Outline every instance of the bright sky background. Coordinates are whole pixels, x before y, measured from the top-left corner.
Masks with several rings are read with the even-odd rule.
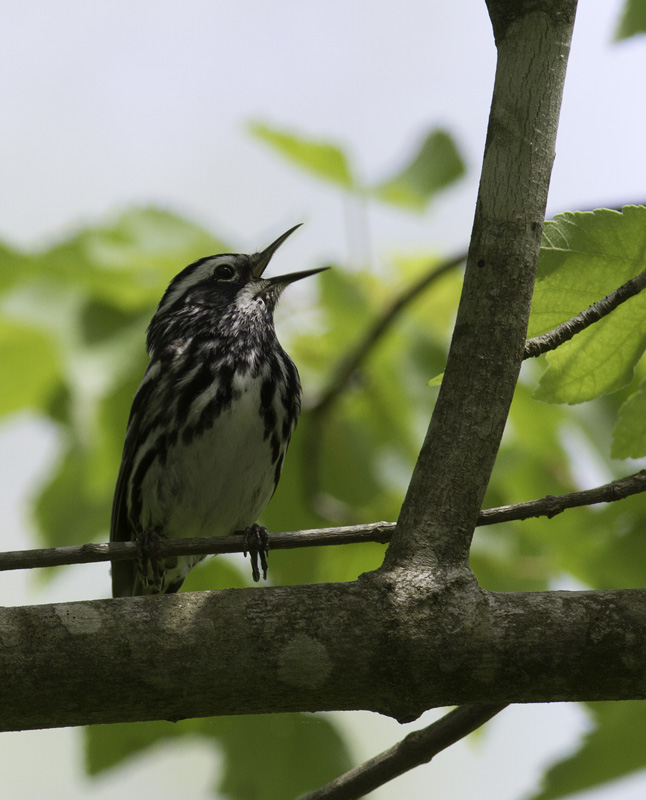
[[[99,2],[33,0],[5,5],[0,33],[0,238],[27,247],[55,241],[83,224],[102,222],[128,205],[156,203],[187,215],[246,250],[255,250],[298,220],[308,224],[290,243],[288,270],[317,265],[322,259],[383,257],[394,250],[435,249],[445,253],[464,248],[470,232],[496,55],[483,0],[457,2],[338,0],[324,2],[187,0],[118,0]],[[581,0],[568,76],[549,205],[549,212],[646,200],[645,110],[641,91],[646,40],[611,45],[611,36],[621,4],[619,0]],[[371,181],[383,178],[401,165],[430,126],[444,125],[454,133],[468,161],[469,177],[420,218],[374,207],[369,212],[369,246],[348,234],[348,208],[337,192],[293,170],[245,133],[245,123],[253,118],[346,145],[360,174]],[[586,720],[575,706],[510,708],[476,743],[460,743],[431,764],[374,795],[378,798],[436,796],[445,800],[488,797],[517,800],[531,790],[541,768],[565,748],[573,748]],[[121,796],[207,798],[215,767],[209,752],[200,746],[165,751],[97,782],[87,783],[82,772],[79,731],[67,730],[0,735],[3,789],[8,797],[99,800]],[[27,497],[56,454],[52,430],[32,419],[20,418],[0,426],[0,501],[3,512],[3,550],[35,546],[29,531]],[[30,574],[1,575],[0,604],[38,603],[105,596],[109,590],[106,567],[70,568],[44,590]],[[398,723],[368,714],[343,715],[359,756],[367,758],[402,737]],[[641,800],[646,794],[644,774],[607,790],[585,795],[586,800]]]

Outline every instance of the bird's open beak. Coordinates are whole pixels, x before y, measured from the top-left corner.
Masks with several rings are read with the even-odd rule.
[[[294,282],[313,275],[331,268],[326,266],[280,276],[265,279],[269,286],[279,286],[281,291],[288,285]]]
[[[279,237],[263,251],[253,256],[254,262],[252,270],[254,277],[260,278],[268,265],[273,255],[282,244],[302,223],[300,223],[287,231]],[[268,285],[266,288],[278,286],[281,290],[289,284],[296,281],[310,276],[330,268],[328,267],[323,267],[265,279]]]
[[[260,278],[268,265],[274,253],[293,232],[302,225],[302,222],[287,231],[279,237],[263,251],[253,256],[254,263],[252,268],[254,277]]]

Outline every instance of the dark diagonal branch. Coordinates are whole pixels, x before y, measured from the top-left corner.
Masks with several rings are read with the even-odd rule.
[[[353,375],[381,339],[411,302],[413,301],[438,279],[465,261],[467,253],[461,253],[432,268],[394,299],[378,318],[374,320],[357,343],[338,363],[328,384],[310,406],[310,410],[320,412],[329,407],[347,386]]]
[[[315,399],[307,403],[311,423],[305,430],[305,443],[303,450],[305,462],[303,471],[304,481],[304,492],[309,506],[324,518],[342,521],[343,514],[337,513],[338,509],[330,509],[328,501],[319,494],[321,456],[325,423],[334,404],[347,388],[354,376],[379,342],[392,327],[404,310],[439,278],[462,263],[466,257],[466,253],[462,253],[434,266],[398,295],[369,326],[357,342],[338,362],[332,373],[330,380]]]
[[[471,733],[505,708],[504,704],[497,705],[465,705],[457,708],[429,726],[421,730],[413,732],[396,745],[316,790],[304,796],[301,800],[356,800],[375,790],[389,781],[422,764],[430,762],[435,755]]]
[[[646,288],[646,268],[644,270],[621,286],[571,319],[564,322],[552,330],[528,340],[525,344],[524,358],[536,357],[548,351],[553,350],[607,315],[620,305]]]
[[[556,496],[549,495],[540,499],[499,507],[481,510],[477,525],[483,526],[544,516],[550,518],[570,508],[613,502],[646,491],[646,469],[634,474],[595,488]],[[97,544],[0,553],[0,571],[135,559],[139,555],[136,543]],[[271,550],[280,550],[346,544],[389,543],[396,523],[380,521],[361,525],[313,529],[270,534]],[[159,557],[178,555],[204,555],[242,552],[244,548],[243,536],[234,536],[170,540],[159,542]]]

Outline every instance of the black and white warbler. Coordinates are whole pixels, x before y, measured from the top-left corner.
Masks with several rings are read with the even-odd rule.
[[[147,344],[150,362],[132,404],[112,510],[111,541],[139,541],[144,556],[138,561],[118,561],[111,564],[114,597],[178,591],[190,569],[204,556],[184,556],[161,559],[147,558],[149,540],[231,535],[243,531],[260,550],[263,569],[266,531],[255,524],[276,489],[289,440],[301,409],[301,389],[297,369],[277,339],[272,315],[280,294],[288,284],[322,271],[313,269],[273,278],[262,277],[273,254],[298,226],[294,226],[259,254],[213,254],[186,267],[171,281],[148,327]],[[260,577],[254,562],[254,579]]]

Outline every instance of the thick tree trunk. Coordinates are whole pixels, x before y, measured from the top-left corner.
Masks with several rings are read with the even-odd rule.
[[[409,721],[428,708],[463,703],[532,702],[646,698],[646,590],[613,592],[488,593],[470,581],[434,590],[431,584],[410,585],[406,591],[373,572],[352,583],[224,591],[1,609],[0,614],[1,669],[0,680],[0,730],[10,730],[127,721],[306,710],[369,709]]]

